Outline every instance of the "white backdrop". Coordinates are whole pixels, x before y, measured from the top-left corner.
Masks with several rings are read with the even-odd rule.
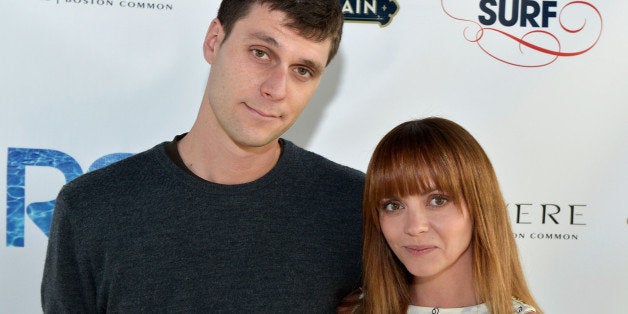
[[[329,67],[320,88],[303,115],[286,137],[331,159],[364,171],[374,145],[390,129],[404,120],[431,115],[445,116],[465,126],[482,144],[493,161],[509,206],[511,217],[529,283],[541,306],[549,313],[622,313],[628,293],[628,212],[622,198],[628,185],[628,58],[624,57],[628,47],[628,1],[533,1],[525,11],[528,17],[513,19],[509,12],[499,19],[500,8],[485,0],[433,0],[415,1],[343,0],[348,18],[365,20],[347,23],[339,54]],[[196,116],[209,68],[201,54],[204,33],[220,1],[172,0],[161,2],[106,0],[4,0],[0,1],[0,309],[4,313],[40,313],[39,288],[47,238],[45,232],[51,202],[64,182],[87,171],[98,158],[117,153],[136,153],[188,130]],[[382,6],[397,13],[383,25],[369,20],[377,15],[386,16]],[[480,16],[496,21],[490,25],[479,24]],[[512,11],[515,1],[509,0],[501,10]],[[98,164],[105,164],[121,156],[116,155]]]

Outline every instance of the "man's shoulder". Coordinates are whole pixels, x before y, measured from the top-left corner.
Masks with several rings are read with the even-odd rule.
[[[359,182],[361,184],[364,180],[364,173],[358,170],[331,160],[314,152],[304,149],[288,141],[285,141],[285,148],[291,150],[291,155],[301,167],[305,171],[320,175],[331,176],[339,180],[341,179]]]
[[[103,191],[105,191],[113,185],[120,186],[126,184],[135,184],[154,168],[159,164],[160,154],[163,154],[163,144],[158,144],[157,146],[136,154],[130,156],[102,168],[91,171],[80,176],[66,184],[62,190],[62,194],[71,194],[74,190],[82,194],[93,189]]]

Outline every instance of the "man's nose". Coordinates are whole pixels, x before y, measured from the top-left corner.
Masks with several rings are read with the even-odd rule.
[[[279,100],[283,99],[286,95],[287,91],[287,80],[288,70],[281,66],[277,65],[269,70],[266,79],[262,83],[260,87],[260,91],[263,97],[268,98],[274,100]]]

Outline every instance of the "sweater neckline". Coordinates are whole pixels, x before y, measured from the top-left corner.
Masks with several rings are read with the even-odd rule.
[[[178,152],[176,145],[176,141],[180,140],[186,133],[175,136],[172,141],[162,143],[156,147],[159,152],[158,157],[159,163],[163,165],[167,170],[172,173],[174,179],[180,180],[191,188],[202,189],[207,193],[222,194],[229,194],[246,192],[258,190],[263,188],[269,184],[275,183],[283,177],[289,167],[290,162],[296,158],[297,152],[297,146],[287,140],[281,138],[279,139],[282,150],[279,159],[274,167],[261,177],[250,182],[238,184],[228,185],[216,183],[202,179],[186,168]]]

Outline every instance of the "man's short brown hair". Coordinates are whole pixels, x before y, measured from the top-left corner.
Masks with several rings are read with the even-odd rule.
[[[339,2],[336,0],[222,0],[217,17],[222,25],[227,39],[235,23],[248,14],[252,5],[257,4],[262,5],[267,4],[271,10],[277,10],[285,13],[289,21],[286,26],[293,28],[303,37],[317,41],[323,41],[328,38],[331,39],[331,44],[327,64],[333,59],[338,50],[342,34],[343,23],[344,19]]]

